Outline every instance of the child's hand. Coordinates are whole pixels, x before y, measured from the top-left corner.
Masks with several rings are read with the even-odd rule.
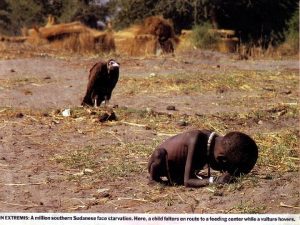
[[[232,176],[227,172],[225,172],[225,173],[218,177],[216,179],[215,183],[219,184],[223,184],[230,183],[234,182],[234,177]]]

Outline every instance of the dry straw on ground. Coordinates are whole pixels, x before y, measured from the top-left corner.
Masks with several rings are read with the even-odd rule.
[[[80,52],[94,52],[98,53],[102,51],[111,51],[115,50],[115,46],[112,32],[102,32],[95,30],[89,28],[78,22],[72,22],[74,23],[52,25],[52,26],[29,30],[28,41],[33,44],[40,43],[46,43],[57,49],[61,48],[73,51]]]
[[[79,22],[66,23],[58,24],[53,24],[54,22],[48,24],[44,27],[35,27],[31,29],[22,29],[23,36],[17,37],[13,37],[1,36],[0,41],[5,42],[26,42],[38,47],[43,46],[47,46],[53,49],[62,50],[68,50],[74,52],[92,52],[97,53],[115,51],[115,44],[113,34],[114,33],[110,30],[103,32],[93,29],[87,27]]]

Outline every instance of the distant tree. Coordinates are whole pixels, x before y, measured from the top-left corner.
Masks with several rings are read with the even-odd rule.
[[[3,1],[0,1],[0,33],[8,34],[8,30],[10,29],[11,24],[11,20],[10,16],[11,10],[9,7],[9,5],[5,0],[1,0]]]
[[[20,31],[22,27],[31,27],[35,25],[39,25],[43,24],[45,20],[43,15],[42,12],[42,8],[38,1],[34,0],[7,0],[6,2],[8,3],[11,10],[10,14],[11,22],[11,26],[9,32],[12,34],[20,34]]]
[[[153,15],[162,15],[166,18],[172,19],[175,27],[175,31],[180,32],[181,29],[189,29],[194,25],[206,22],[210,22],[215,28],[223,28],[236,30],[243,41],[248,42],[259,43],[266,47],[269,44],[276,44],[284,39],[284,32],[287,26],[287,23],[297,8],[298,0],[257,0],[253,1],[249,0],[164,0],[110,0],[119,6],[115,8],[116,14],[114,22],[117,27],[122,28],[128,26],[133,23],[140,21],[146,17]]]
[[[156,13],[162,15],[164,16],[162,17],[168,18],[172,20],[174,24],[175,32],[178,33],[184,28],[186,29],[190,29],[194,23],[195,17],[194,12],[195,14],[195,7],[197,3],[197,1],[193,0],[188,0],[184,1],[178,0],[167,0],[165,1],[159,1],[157,5],[156,3],[155,9]]]
[[[175,30],[177,33],[181,31],[181,29],[190,29],[194,25],[201,22],[208,20],[209,16],[207,10],[209,7],[211,1],[207,0],[153,0],[155,1],[147,0],[111,0],[110,3],[111,7],[114,7],[116,14],[114,22],[116,27],[123,28],[130,25],[130,24],[138,22],[142,20],[146,17],[154,15],[161,15],[172,20],[174,23]]]
[[[217,5],[214,5],[214,13],[219,27],[222,28],[232,29],[238,31],[242,40],[246,42],[251,41],[258,43],[265,47],[269,44],[276,44],[279,42],[284,40],[284,31],[287,25],[287,23],[297,8],[298,0],[259,0],[255,1],[243,0],[238,1],[232,0],[222,0],[224,1],[219,1]]]
[[[285,43],[289,45],[293,51],[297,54],[299,53],[299,6],[298,9],[293,15],[288,23],[287,30],[286,28],[285,35]]]
[[[45,17],[49,15],[51,15],[57,18],[60,17],[63,12],[63,0],[40,0],[37,2],[41,5],[42,9],[42,13]]]
[[[105,22],[109,12],[108,13],[108,9],[106,5],[102,5],[88,4],[89,5],[85,5],[80,8],[77,9],[77,10],[71,19],[73,21],[80,21],[86,25],[93,28],[97,28],[97,23],[98,21],[102,21]]]
[[[115,10],[116,14],[114,18],[114,25],[117,29],[121,29],[127,27],[131,24],[139,22],[145,18],[155,14],[156,13],[155,8],[156,4],[160,1],[158,0],[111,0],[109,3],[109,7],[111,11]]]

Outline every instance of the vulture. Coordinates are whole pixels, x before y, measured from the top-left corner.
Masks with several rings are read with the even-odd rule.
[[[86,93],[82,101],[81,105],[86,106],[93,106],[98,107],[104,101],[106,107],[111,97],[112,92],[118,80],[119,76],[119,70],[120,64],[111,58],[108,62],[103,62],[101,61],[97,63],[90,69],[87,88]]]

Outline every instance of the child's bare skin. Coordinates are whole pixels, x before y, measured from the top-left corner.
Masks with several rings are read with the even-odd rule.
[[[203,130],[195,130],[183,133],[170,138],[165,141],[159,146],[155,150],[149,160],[148,169],[150,176],[149,183],[158,182],[162,182],[161,177],[167,177],[169,185],[170,183],[183,184],[187,187],[200,187],[208,185],[213,180],[210,177],[210,171],[207,177],[203,177],[200,179],[196,176],[195,171],[203,169],[206,166],[215,170],[221,171],[223,173],[215,182],[222,184],[232,182],[236,176],[249,173],[254,166],[258,156],[258,150],[254,141],[248,135],[238,132],[231,132],[224,136],[214,135],[211,131]],[[211,142],[209,149],[207,145],[209,138]]]

